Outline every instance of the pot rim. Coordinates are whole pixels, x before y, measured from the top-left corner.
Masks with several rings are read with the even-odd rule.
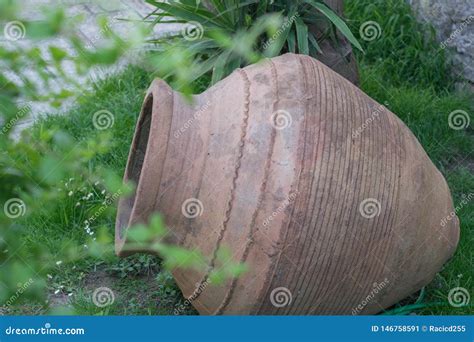
[[[139,252],[154,252],[144,248],[126,250],[124,247],[127,241],[126,235],[128,228],[137,223],[144,223],[153,210],[153,206],[159,186],[153,181],[161,172],[161,167],[155,167],[156,156],[163,148],[159,142],[163,141],[159,136],[159,118],[166,114],[166,102],[172,102],[173,92],[169,85],[161,79],[155,79],[147,90],[137,123],[128,157],[123,179],[123,183],[135,182],[136,189],[128,196],[120,198],[118,206],[115,224],[115,254],[121,257],[130,255]]]

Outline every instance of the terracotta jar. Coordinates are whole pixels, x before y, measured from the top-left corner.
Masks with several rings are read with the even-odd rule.
[[[201,272],[179,268],[172,273],[183,293],[201,314],[372,314],[390,306],[428,284],[455,250],[459,236],[458,219],[442,220],[454,211],[451,196],[446,182],[409,129],[392,112],[372,99],[351,83],[318,61],[308,56],[286,54],[236,71],[203,93],[195,96],[193,104],[189,104],[163,81],[155,80],[147,93],[137,126],[125,174],[125,181],[134,180],[138,186],[132,197],[121,200],[116,225],[116,247],[118,255],[124,255],[125,231],[133,223],[146,221],[153,212],[162,213],[171,232],[172,242],[192,250],[197,249],[209,257],[209,269]],[[224,245],[231,249],[234,261],[247,263],[249,271],[242,276],[217,286],[207,283],[208,270],[216,266],[216,250]]]

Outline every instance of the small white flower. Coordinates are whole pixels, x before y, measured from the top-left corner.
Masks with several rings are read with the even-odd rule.
[[[105,194],[106,190],[102,190],[101,193],[103,196]]]
[[[51,276],[53,275],[48,274],[47,273],[47,277],[50,279],[54,278]]]
[[[58,261],[57,260],[56,265],[58,265],[58,266],[62,264],[62,263],[61,259],[60,261]]]
[[[80,206],[80,202],[77,202],[75,206],[77,207]]]
[[[58,289],[54,291],[54,294],[57,294],[61,291]]]
[[[96,186],[100,184],[100,183],[101,182],[97,181],[93,184]]]
[[[70,198],[73,194],[73,191],[69,191],[68,195]]]

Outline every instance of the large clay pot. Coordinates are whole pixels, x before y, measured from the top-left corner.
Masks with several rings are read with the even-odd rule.
[[[172,232],[173,242],[192,250],[198,249],[210,258],[210,267],[215,266],[216,250],[221,246],[230,246],[234,261],[245,262],[250,270],[238,279],[232,279],[219,286],[207,285],[208,271],[177,269],[173,274],[185,297],[192,297],[192,303],[201,314],[372,314],[390,306],[426,285],[453,253],[458,242],[459,230],[457,219],[441,223],[454,209],[445,179],[432,163],[410,130],[390,111],[373,100],[344,78],[310,56],[287,54],[236,71],[203,93],[194,97],[194,105],[189,105],[163,81],[155,80],[148,91],[136,130],[125,174],[125,181],[134,180],[137,184],[136,194],[120,202],[116,228],[116,248],[119,255],[125,254],[123,247],[126,228],[133,223],[146,221],[152,212],[161,212]]]

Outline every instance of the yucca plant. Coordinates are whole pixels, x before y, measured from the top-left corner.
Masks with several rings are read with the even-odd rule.
[[[277,0],[249,0],[245,1],[231,0],[187,0],[162,2],[153,0],[146,1],[157,8],[145,19],[153,25],[160,24],[183,24],[183,29],[179,32],[150,40],[159,49],[179,45],[191,53],[195,60],[204,61],[200,72],[196,74],[196,78],[204,73],[212,73],[212,84],[229,74],[235,69],[254,62],[262,57],[272,57],[287,52],[316,56],[321,53],[320,42],[329,38],[337,43],[338,37],[337,30],[358,49],[362,50],[360,45],[343,20],[320,0],[299,0],[295,1]]]

